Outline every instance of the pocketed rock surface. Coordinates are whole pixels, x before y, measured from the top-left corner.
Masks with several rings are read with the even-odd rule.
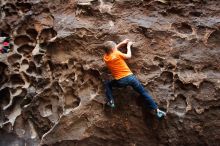
[[[0,146],[25,146],[121,146],[158,146],[195,145],[220,146],[220,0],[174,0],[170,1],[158,0],[33,0],[1,0],[0,30],[10,34],[12,39],[13,47],[10,53],[0,55]],[[104,80],[112,79],[102,60],[103,51],[101,44],[106,41],[112,40],[118,43],[127,38],[136,42],[132,49],[133,58],[127,61],[129,66],[157,102],[159,107],[167,111],[167,117],[159,121],[146,107],[144,100],[129,87],[121,89],[113,89],[116,102],[116,109],[110,109],[105,106]],[[127,51],[123,47],[121,51]]]

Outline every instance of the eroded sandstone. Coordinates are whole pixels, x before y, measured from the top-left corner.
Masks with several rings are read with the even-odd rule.
[[[220,41],[220,2],[216,0],[205,1],[201,0],[168,1],[152,0],[65,0],[1,0],[0,30],[6,32],[12,37],[13,43],[12,51],[7,54],[0,55],[0,109],[0,145],[8,146],[17,145],[52,145],[50,146],[85,145],[99,146],[106,145],[112,146],[181,145],[206,145],[215,146],[220,145],[219,129],[220,123]],[[111,77],[107,71],[102,60],[103,53],[101,45],[104,41],[111,40],[119,42],[126,38],[136,42],[132,49],[133,57],[128,63],[132,70],[151,93],[161,108],[165,109],[168,113],[166,119],[158,120],[152,115],[145,106],[142,98],[130,88],[120,89],[114,93],[116,100],[116,109],[112,110],[105,107],[105,99],[103,82]]]

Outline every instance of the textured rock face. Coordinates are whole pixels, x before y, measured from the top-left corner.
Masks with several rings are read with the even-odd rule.
[[[78,1],[70,0],[35,0],[25,1],[1,0],[1,18],[0,29],[11,35],[14,45],[11,53],[0,55],[0,126],[0,145],[8,146],[15,145],[21,146],[25,145],[82,146],[100,146],[104,145],[117,146],[196,145],[206,145],[215,146],[220,145],[220,34],[220,0],[181,0],[166,1],[158,0],[83,0]],[[116,109],[112,110],[104,106],[105,100],[103,82],[111,78],[102,60],[103,53],[101,45],[104,41],[111,40],[119,42],[126,38],[136,42],[132,50],[133,58],[127,61],[132,70],[150,92],[160,107],[165,109],[168,113],[167,117],[160,121],[150,114],[144,105],[143,99],[128,87],[114,92],[116,99]]]

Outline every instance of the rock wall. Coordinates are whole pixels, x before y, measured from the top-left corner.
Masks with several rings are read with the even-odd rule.
[[[10,34],[13,40],[12,52],[0,55],[0,126],[0,145],[5,146],[23,145],[32,146],[36,145],[51,146],[105,146],[149,146],[203,145],[216,146],[220,145],[220,38],[220,0],[174,0],[170,1],[160,0],[35,0],[1,0],[0,30]],[[168,112],[167,117],[160,121],[148,111],[142,98],[129,87],[115,90],[114,94],[116,98],[116,108],[112,110],[106,107],[103,82],[111,77],[102,60],[103,51],[101,45],[104,41],[111,40],[119,42],[126,38],[136,42],[132,50],[133,58],[127,61],[132,70],[152,95],[160,107]]]

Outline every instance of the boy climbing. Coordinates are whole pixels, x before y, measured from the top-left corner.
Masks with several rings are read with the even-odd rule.
[[[114,78],[115,79],[111,81],[107,81],[105,84],[107,100],[107,105],[113,108],[115,107],[114,100],[112,93],[112,87],[123,87],[130,86],[137,92],[142,96],[144,97],[148,104],[150,108],[156,111],[158,117],[160,118],[166,116],[166,113],[160,110],[157,105],[153,99],[144,88],[144,87],[136,77],[131,71],[129,67],[127,65],[125,61],[125,59],[127,59],[131,58],[132,54],[131,53],[131,47],[133,43],[127,39],[116,45],[116,43],[112,41],[108,41],[104,43],[104,49],[105,53],[103,58],[107,66]],[[124,45],[127,45],[127,52],[126,54],[119,51],[118,49]]]

